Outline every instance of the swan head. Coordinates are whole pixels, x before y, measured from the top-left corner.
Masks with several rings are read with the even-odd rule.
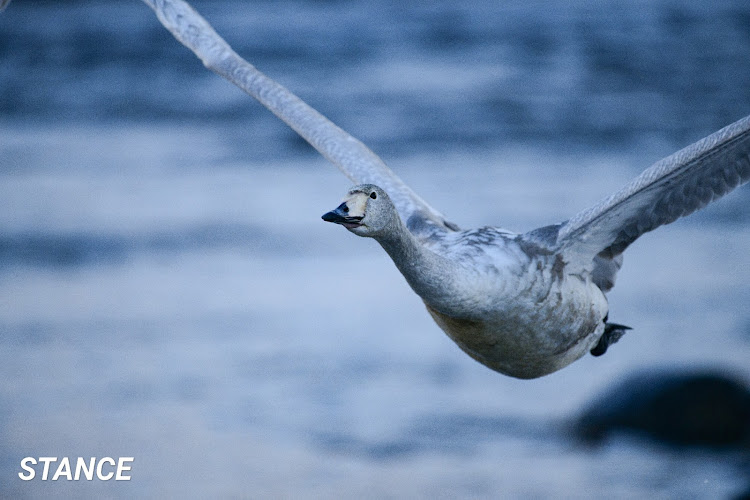
[[[366,237],[376,237],[388,228],[399,217],[396,209],[389,197],[380,187],[370,184],[364,184],[352,187],[341,204],[335,209],[321,216],[324,221],[340,224],[356,235]]]

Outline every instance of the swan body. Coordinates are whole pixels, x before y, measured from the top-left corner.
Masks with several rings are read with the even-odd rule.
[[[371,150],[236,54],[202,17],[183,0],[144,0],[155,12],[162,24],[209,68],[250,94],[296,131],[355,183],[340,206],[322,217],[327,221],[340,224],[356,235],[374,238],[386,251],[414,291],[421,297],[434,320],[468,355],[493,370],[519,378],[537,378],[563,368],[588,352],[601,355],[628,328],[608,322],[607,292],[613,287],[624,249],[643,234],[693,212],[750,180],[750,117],[746,117],[652,165],[622,189],[562,223],[519,234],[491,227],[463,231],[414,193]],[[1,10],[10,0],[0,0]]]
[[[430,296],[420,294],[434,320],[459,347],[471,357],[493,370],[519,378],[534,378],[554,372],[577,360],[595,346],[605,329],[604,319],[608,310],[605,296],[589,277],[565,273],[564,265],[558,255],[529,253],[517,238],[509,238],[508,234],[489,227],[457,234],[457,244],[465,250],[456,250],[450,238],[433,247],[436,253],[459,259],[461,272],[465,279],[453,297],[465,306],[457,309],[432,304]]]

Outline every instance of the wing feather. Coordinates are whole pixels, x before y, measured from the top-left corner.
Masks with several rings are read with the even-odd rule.
[[[424,201],[387,167],[383,161],[362,143],[340,128],[288,90],[262,73],[238,55],[216,32],[209,23],[188,4],[182,0],[142,0],[154,10],[160,22],[184,45],[198,56],[205,66],[225,78],[256,99],[307,141],[326,158],[339,168],[353,183],[369,183],[378,185],[388,193],[403,219],[414,232],[428,229],[455,230],[455,225],[446,222],[443,216]]]
[[[620,254],[641,235],[658,227],[690,214],[724,195],[750,179],[750,115],[654,164],[620,190],[594,206],[578,214],[562,225],[559,231],[555,247],[565,253],[577,255],[585,261],[597,255],[610,258]]]

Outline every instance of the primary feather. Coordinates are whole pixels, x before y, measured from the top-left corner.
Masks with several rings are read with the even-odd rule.
[[[594,206],[581,212],[562,225],[557,236],[556,246],[564,253],[589,260],[598,254],[610,258],[618,256],[634,241],[643,234],[692,213],[724,195],[750,179],[750,117],[746,117],[685,148],[654,164],[621,189]]]

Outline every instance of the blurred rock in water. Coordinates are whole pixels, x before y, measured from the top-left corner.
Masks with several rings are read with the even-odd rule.
[[[661,370],[634,374],[612,387],[593,401],[583,412],[576,422],[576,431],[581,438],[588,441],[597,442],[616,432],[636,433],[669,444],[678,445],[712,447],[750,447],[750,390],[746,383],[718,370],[688,372]]]

